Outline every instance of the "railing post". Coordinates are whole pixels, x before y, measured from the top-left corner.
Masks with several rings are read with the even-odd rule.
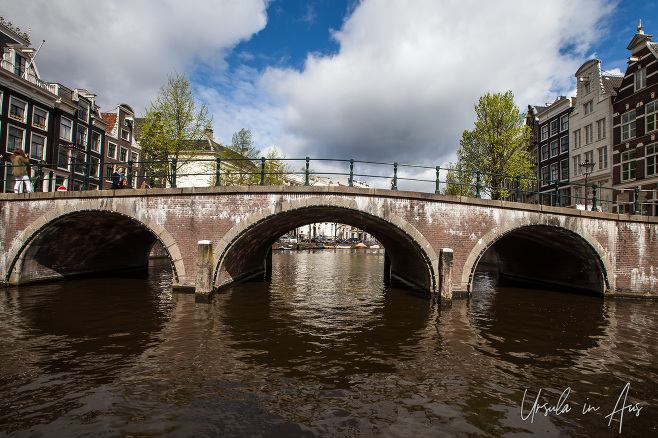
[[[133,186],[133,162],[134,161],[130,160],[128,162],[128,167],[127,184],[127,188],[132,188]]]
[[[265,165],[266,159],[265,157],[261,157],[261,172],[260,185],[263,186],[265,185]]]
[[[593,190],[592,197],[592,211],[597,211],[597,184],[593,184],[592,189]]]
[[[476,198],[481,198],[481,171],[477,170],[479,171],[476,171]]]
[[[397,176],[398,162],[394,162],[394,175],[393,179],[392,190],[397,190]]]
[[[215,186],[219,186],[221,185],[220,180],[221,158],[217,157],[219,158],[216,158],[216,177]]]
[[[305,186],[308,186],[309,184],[309,164],[310,158],[308,157],[306,157],[306,161],[305,176]]]
[[[516,178],[516,202],[521,202],[521,192],[520,187],[521,183],[521,179],[520,175],[517,175]]]
[[[39,191],[43,191],[43,164],[41,161],[37,163],[37,172],[35,184],[35,189],[34,187],[35,192]]]
[[[555,187],[555,199],[554,206],[556,206],[556,207],[560,205],[559,202],[559,197],[560,197],[559,193],[558,180],[554,181]]]
[[[88,189],[89,168],[89,162],[85,162],[83,166],[83,181],[81,189],[83,191]]]
[[[353,174],[354,160],[352,159],[350,159],[350,172],[349,183],[349,187],[353,187]]]
[[[171,162],[171,184],[172,188],[176,188],[176,177],[177,159],[175,158],[173,158]]]
[[[435,194],[440,194],[440,166],[436,166],[436,181]]]
[[[635,215],[639,215],[640,213],[639,208],[640,210],[639,203],[639,194],[640,190],[637,186],[634,191],[635,198],[634,201],[634,213]]]

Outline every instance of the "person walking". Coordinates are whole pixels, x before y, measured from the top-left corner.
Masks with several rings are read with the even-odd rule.
[[[14,193],[23,193],[23,183],[25,183],[25,192],[30,193],[33,191],[31,182],[29,176],[29,161],[22,149],[14,149],[13,153],[10,159],[12,166],[12,173],[15,179]]]

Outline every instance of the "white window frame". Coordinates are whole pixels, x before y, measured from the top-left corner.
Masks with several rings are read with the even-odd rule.
[[[123,162],[127,162],[128,160],[128,149],[123,147],[120,147],[119,152],[119,156],[118,160]],[[120,158],[123,154],[124,158]]]
[[[624,141],[636,137],[636,113],[635,109],[634,109],[626,113],[621,116],[621,140]],[[628,127],[627,133],[624,132],[626,127]]]
[[[61,117],[60,122],[60,127],[59,138],[70,142],[72,138],[73,124],[72,120],[69,119],[64,117]],[[63,135],[62,129],[65,125],[68,129],[68,136]],[[68,122],[68,125],[65,124],[65,121]]]
[[[621,153],[620,162],[620,181],[629,181],[635,179],[636,165],[636,153],[635,149],[631,149]]]
[[[559,140],[560,144],[560,153],[565,153],[569,151],[569,138],[568,134],[562,136]]]
[[[130,156],[133,163],[139,162],[139,154],[133,151],[131,151]]]
[[[585,133],[585,145],[593,143],[594,139],[593,130],[593,124],[589,124],[584,127]]]
[[[84,175],[84,162],[85,164],[87,157],[87,153],[77,152],[75,156],[75,160],[70,160],[73,161],[73,165],[74,173],[80,175]]]
[[[560,179],[561,181],[565,181],[569,179],[569,162],[568,158],[567,158],[560,161]]]
[[[579,129],[574,131],[573,130],[574,138],[574,149],[580,148],[581,146],[581,130]]]
[[[126,141],[130,141],[130,133],[128,130],[122,129],[121,130],[121,139]],[[125,136],[124,134],[125,132]]]
[[[7,127],[6,150],[8,152],[13,152],[13,150],[17,149],[16,145],[14,143],[11,147],[9,143],[10,138],[9,133],[12,129],[15,129],[22,132],[21,144],[19,147],[20,149],[25,150],[26,132],[27,131],[23,128],[9,124]]]
[[[107,155],[109,158],[116,159],[116,157],[118,146],[117,144],[110,142],[108,142]],[[113,146],[114,148],[114,152],[111,156],[110,153]]]
[[[550,175],[548,166],[543,166],[541,169],[541,186],[544,187],[550,184],[550,181],[548,181]]]
[[[42,130],[47,131],[48,127],[49,112],[48,111],[36,106],[33,106],[32,111],[33,112],[32,119],[32,126]],[[44,122],[43,126],[35,121],[35,117],[37,116],[37,111],[41,111],[41,112],[45,113]]]
[[[572,173],[574,177],[578,176],[578,174],[581,162],[581,155],[577,155],[572,157],[573,170]]]
[[[607,145],[597,149],[598,153],[598,169],[600,170],[609,168],[608,167],[608,147]]]
[[[593,111],[593,100],[590,100],[584,104],[584,114],[587,115],[591,114]]]
[[[648,103],[645,107],[645,134],[653,131],[658,130],[658,99]]]
[[[558,139],[557,139],[550,141],[550,156],[553,157],[557,156],[560,152],[560,145]]]
[[[560,133],[569,129],[569,115],[562,115],[560,119]]]
[[[550,168],[550,179],[552,182],[557,181],[559,181],[560,177],[560,169],[558,161],[553,163],[551,163]]]
[[[544,124],[546,125],[541,126],[540,130],[541,132],[541,141],[548,139],[549,133],[549,128],[548,124]]]
[[[557,134],[559,131],[559,120],[557,119],[550,121],[550,136],[552,136],[557,135]]]
[[[98,178],[99,177],[100,165],[100,159],[95,157],[90,157],[89,176],[94,178]]]
[[[43,135],[32,132],[31,135],[30,146],[29,157],[33,159],[40,160],[44,160],[47,142],[47,136]],[[35,137],[39,137],[42,139],[41,150],[41,155],[37,157],[34,153],[34,141]]]
[[[80,120],[86,123],[88,123],[90,106],[86,102],[80,101],[78,105],[78,120]],[[84,115],[84,117],[80,116]]]
[[[90,150],[94,152],[95,152],[99,153],[101,149],[102,138],[102,134],[96,131],[92,131],[91,134]],[[98,142],[95,142],[95,136],[97,136]]]
[[[0,93],[0,115],[2,115],[2,109],[3,105],[2,105],[4,101],[4,94],[1,90]]]
[[[648,177],[658,175],[658,143],[652,143],[654,144],[647,145],[645,149],[645,177]]]
[[[59,145],[58,148],[56,160],[56,164],[57,168],[62,169],[69,170],[70,168],[71,163],[70,154],[70,150],[69,148],[65,148],[63,145]],[[62,156],[66,157],[65,162],[66,160],[66,164],[64,165],[60,163],[60,157],[64,157]],[[61,150],[65,150],[65,154],[61,154]]]
[[[638,70],[638,71],[634,72],[634,89],[636,92],[641,89],[647,86],[646,79],[646,67]]]
[[[597,140],[601,140],[606,138],[606,118],[603,118],[596,121],[597,129]]]
[[[544,161],[549,159],[550,157],[550,149],[549,144],[544,144],[541,148],[541,160],[539,161]]]
[[[11,96],[9,105],[10,109],[9,116],[12,120],[21,121],[22,123],[26,123],[28,110],[28,103],[22,100],[15,97],[16,96]],[[11,112],[14,107],[23,109],[22,115],[20,116]],[[14,102],[18,102],[20,104],[15,106]]]
[[[86,126],[79,124],[77,125],[76,134],[76,147],[82,147],[85,151],[87,150],[88,140],[88,134],[89,130]],[[78,141],[79,137],[79,134],[82,130],[83,134],[83,142],[81,145]]]

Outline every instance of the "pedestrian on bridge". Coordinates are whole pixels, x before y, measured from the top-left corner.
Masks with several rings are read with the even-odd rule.
[[[33,191],[31,182],[29,176],[29,161],[22,149],[14,149],[12,156],[10,158],[12,165],[12,173],[15,179],[14,193],[23,193],[23,183],[25,183],[25,192],[30,193]]]
[[[124,170],[122,167],[118,167],[115,171],[112,176],[112,182],[111,189],[122,189],[126,186],[125,179]]]

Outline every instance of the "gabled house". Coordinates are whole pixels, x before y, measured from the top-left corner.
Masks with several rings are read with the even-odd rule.
[[[102,113],[102,117],[106,124],[107,147],[103,157],[103,164],[102,175],[104,175],[103,188],[108,190],[112,183],[111,178],[113,173],[117,167],[126,167],[126,175],[131,174],[132,178],[130,178],[132,186],[127,188],[140,188],[145,181],[143,167],[139,165],[142,158],[141,148],[136,138],[135,131],[135,112],[128,104],[119,104],[114,111]],[[132,168],[129,168],[129,164],[132,164]]]
[[[613,101],[613,184],[615,188],[615,200],[618,205],[616,213],[640,213],[650,215],[658,215],[658,198],[657,194],[658,182],[658,109],[658,43],[652,42],[652,35],[644,34],[641,21],[636,33],[627,47],[630,52],[626,71]],[[638,194],[639,211],[635,210],[635,193]]]

